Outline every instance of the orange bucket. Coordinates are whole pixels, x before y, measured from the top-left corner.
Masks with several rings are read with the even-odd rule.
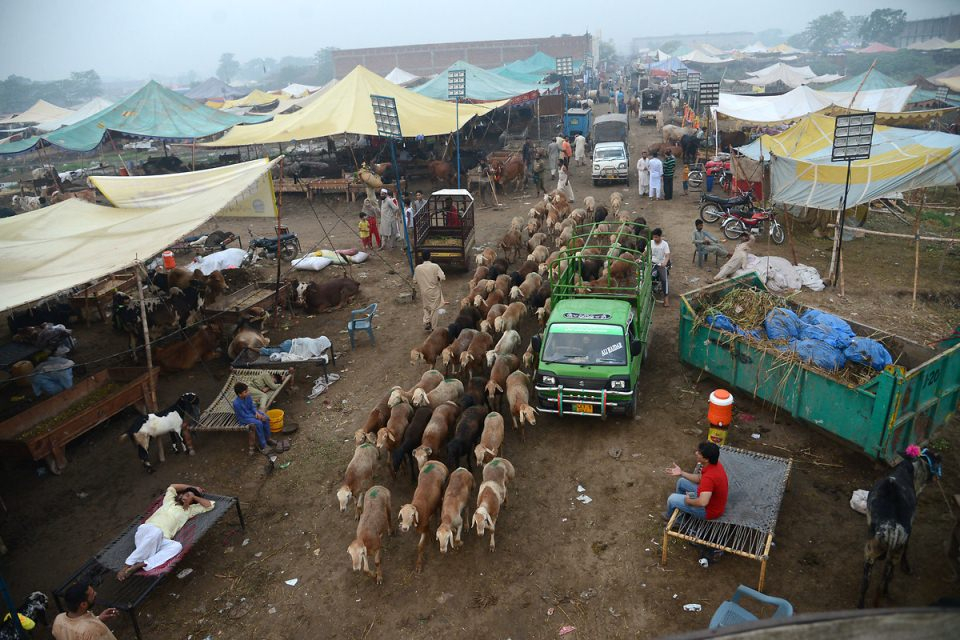
[[[167,250],[162,253],[163,264],[165,269],[170,270],[176,268],[176,260],[172,251]]]
[[[734,402],[733,396],[727,391],[723,389],[717,389],[711,393],[709,397],[708,414],[707,418],[710,426],[728,428],[732,421],[733,404]]]

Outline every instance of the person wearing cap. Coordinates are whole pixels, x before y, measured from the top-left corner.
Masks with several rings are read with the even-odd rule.
[[[382,232],[384,248],[389,249],[396,248],[397,242],[401,237],[400,233],[399,222],[400,207],[396,198],[390,196],[389,191],[383,187],[380,191],[381,206],[380,207]]]

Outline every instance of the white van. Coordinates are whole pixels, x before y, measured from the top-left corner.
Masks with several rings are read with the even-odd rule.
[[[596,144],[593,151],[592,172],[592,179],[595,186],[603,182],[623,181],[629,187],[629,156],[627,145],[623,142],[605,142]]]

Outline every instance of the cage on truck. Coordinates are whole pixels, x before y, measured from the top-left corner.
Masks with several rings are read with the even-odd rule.
[[[571,414],[605,418],[612,412],[635,416],[637,411],[639,374],[647,351],[653,310],[652,267],[649,250],[649,232],[645,226],[626,223],[611,233],[610,222],[578,226],[567,248],[549,264],[552,310],[542,336],[535,340],[539,361],[534,380],[538,411],[562,416]],[[604,275],[592,281],[583,282],[582,275],[591,265],[586,264],[590,259],[604,262]],[[614,256],[608,238],[625,251]],[[619,280],[613,277],[619,273],[628,276]]]
[[[418,264],[422,261],[422,252],[426,250],[431,252],[431,261],[438,264],[466,270],[471,268],[471,254],[475,241],[475,215],[474,200],[470,192],[464,189],[442,189],[431,194],[424,206],[414,214],[411,235],[415,259]]]

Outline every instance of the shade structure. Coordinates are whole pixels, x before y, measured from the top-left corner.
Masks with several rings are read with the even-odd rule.
[[[829,82],[834,81],[842,77],[837,75],[827,75],[823,76],[809,75],[804,72],[810,67],[798,68],[792,67],[778,62],[772,70],[744,79],[742,82],[753,85],[772,85],[779,82],[788,87],[793,88],[817,82]]]
[[[439,100],[448,100],[448,72],[452,70],[463,70],[466,74],[465,82],[466,94],[466,100],[484,102],[506,100],[533,93],[535,97],[542,90],[546,90],[551,87],[534,83],[526,83],[511,79],[483,69],[464,61],[457,61],[434,78],[412,90],[418,94]]]
[[[733,58],[722,58],[711,55],[696,49],[689,53],[680,56],[680,60],[686,63],[713,64],[719,64],[731,62]]]
[[[291,83],[281,90],[282,93],[291,98],[302,98],[316,91],[321,88],[320,86],[308,85],[297,83]]]
[[[222,98],[226,100],[234,99],[242,97],[246,92],[242,89],[238,89],[215,77],[211,77],[183,94],[185,97],[205,103],[209,100],[217,98]]]
[[[951,43],[948,42],[940,38],[933,38],[921,42],[917,42],[907,46],[907,49],[923,51],[931,51],[935,50],[948,49],[952,48]]]
[[[221,108],[226,110],[238,107],[253,107],[270,104],[277,101],[281,96],[273,93],[269,93],[258,89],[255,89],[243,97],[233,100],[228,100],[224,102]]]
[[[681,69],[689,69],[678,57],[672,57],[665,60],[649,64],[648,67],[651,71],[675,72]]]
[[[751,54],[762,54],[768,52],[768,48],[761,42],[758,41],[740,50],[742,53]]]
[[[370,100],[371,95],[395,97],[404,137],[444,135],[456,131],[456,104],[427,97],[393,84],[362,66],[358,66],[326,93],[307,106],[292,114],[280,115],[268,123],[243,127],[235,127],[222,137],[203,145],[209,147],[229,147],[273,143],[282,143],[338,135],[347,133],[372,136],[378,135]],[[459,120],[461,127],[475,116],[487,113],[501,103],[461,104],[459,108]]]
[[[34,148],[42,140],[68,150],[82,152],[94,150],[101,143],[109,131],[140,137],[191,141],[219,133],[235,125],[267,120],[270,116],[239,116],[211,109],[162,86],[154,81],[150,81],[138,91],[116,104],[79,122],[44,135],[0,146],[0,154],[17,153]]]
[[[767,124],[794,121],[806,115],[819,112],[835,106],[864,110],[887,112],[901,112],[915,86],[911,86],[871,91],[860,91],[854,99],[854,92],[829,92],[817,91],[805,85],[784,94],[773,96],[749,96],[721,93],[717,112],[722,118],[735,119],[746,123]]]
[[[260,181],[276,161],[261,159],[233,166],[234,174],[216,184],[197,190],[165,206],[146,208],[116,208],[96,205],[77,199],[71,199],[39,210],[0,220],[0,262],[5,266],[0,271],[0,308],[8,309],[53,295],[61,291],[110,274],[155,255],[217,214],[258,193]],[[146,178],[124,177],[135,190],[137,181],[150,180]],[[274,207],[272,195],[268,207]]]
[[[262,106],[257,108],[252,112],[248,112],[249,115],[258,115],[265,116],[281,114],[291,112],[298,108],[302,108],[314,102],[337,83],[337,79],[332,79],[324,85],[313,92],[299,98],[289,98],[285,96],[280,96],[275,105],[273,105],[268,109]]]
[[[408,72],[398,67],[394,67],[389,73],[384,76],[386,80],[401,86],[405,86],[420,79],[420,76]]]
[[[80,106],[72,113],[60,119],[44,122],[36,125],[36,128],[46,132],[53,131],[62,127],[71,125],[76,123],[100,112],[112,106],[113,102],[100,97],[97,97]]]
[[[41,99],[36,102],[27,110],[17,115],[0,120],[0,124],[36,124],[56,120],[70,116],[75,111],[58,106]]]
[[[893,52],[897,51],[899,49],[877,42],[873,42],[856,52],[866,54]]]
[[[830,160],[836,119],[823,115],[809,115],[788,130],[775,136],[765,136],[737,150],[752,160],[763,158],[771,163],[772,199],[778,203],[830,210],[839,209],[845,185],[847,163]],[[890,193],[925,187],[954,185],[960,172],[960,136],[936,132],[923,131],[878,125],[874,128],[872,154],[869,159],[853,161],[851,171],[851,184],[846,207],[851,208]]]
[[[960,65],[945,71],[937,74],[928,78],[932,82],[937,85],[946,86],[951,90],[956,92],[960,92]]]
[[[834,92],[854,92],[859,89],[862,91],[868,91],[906,87],[905,83],[898,81],[875,69],[871,71],[862,73],[855,76],[849,77],[828,85],[822,90]]]

